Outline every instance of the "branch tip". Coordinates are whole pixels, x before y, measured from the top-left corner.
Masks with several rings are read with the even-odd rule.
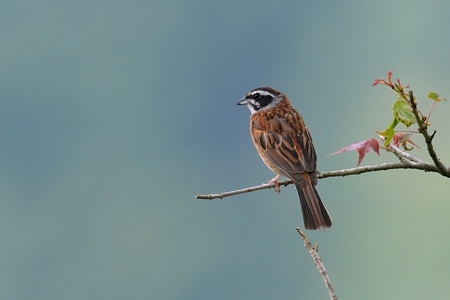
[[[333,287],[330,279],[326,270],[325,266],[317,252],[318,248],[317,242],[313,248],[311,244],[306,235],[300,227],[295,228],[303,240],[304,241],[304,245],[308,250],[312,259],[322,278],[328,291],[330,299],[334,300],[338,298]]]

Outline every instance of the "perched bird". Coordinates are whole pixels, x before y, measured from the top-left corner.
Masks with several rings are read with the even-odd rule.
[[[280,175],[291,179],[295,184],[300,200],[305,229],[325,229],[332,226],[332,220],[327,210],[321,200],[315,187],[317,183],[316,154],[310,134],[300,114],[294,109],[286,95],[270,87],[260,87],[249,92],[236,104],[248,106],[251,112],[250,123],[250,134],[257,151],[264,162],[277,176],[268,182],[277,184]]]

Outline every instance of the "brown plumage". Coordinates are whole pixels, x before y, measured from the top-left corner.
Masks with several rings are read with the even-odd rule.
[[[238,104],[247,105],[252,113],[250,120],[250,131],[253,142],[260,156],[266,165],[277,175],[272,181],[276,181],[279,175],[289,178],[294,181],[299,196],[303,215],[305,229],[324,229],[332,226],[332,220],[320,198],[315,187],[317,183],[316,154],[310,134],[300,114],[295,110],[286,96],[272,88],[264,87],[250,91]]]

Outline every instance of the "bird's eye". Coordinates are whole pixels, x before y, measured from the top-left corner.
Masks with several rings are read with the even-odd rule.
[[[262,96],[258,93],[256,93],[252,95],[252,98],[255,100],[259,100],[261,97]]]

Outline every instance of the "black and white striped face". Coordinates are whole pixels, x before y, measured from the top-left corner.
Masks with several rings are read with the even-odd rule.
[[[283,94],[272,88],[268,87],[262,87],[253,90],[247,93],[245,97],[240,100],[236,105],[247,105],[251,112],[253,114],[261,110],[269,109],[277,105],[283,98]]]

